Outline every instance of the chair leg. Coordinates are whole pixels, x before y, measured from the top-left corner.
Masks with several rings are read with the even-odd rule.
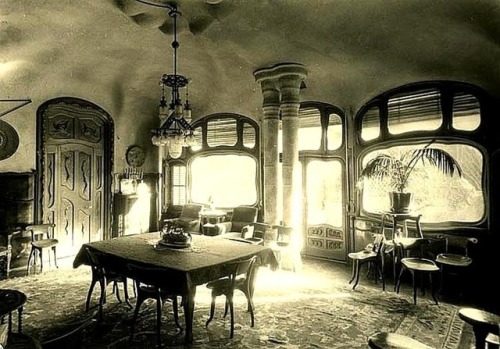
[[[115,293],[116,297],[120,304],[121,302],[122,304],[122,301],[120,295],[118,284],[118,282],[117,281],[113,281],[113,293]]]
[[[35,250],[32,246],[30,253],[27,264],[27,274],[25,275],[29,275],[29,271],[32,260],[33,257],[35,253]]]
[[[415,278],[415,272],[412,270],[410,270],[412,276],[413,292],[414,305],[418,304],[417,303],[417,286]]]
[[[54,256],[54,264],[56,268],[58,268],[57,261],[57,259],[56,246],[53,246],[52,248]]]
[[[381,268],[377,265],[376,268],[377,271],[380,276],[382,283],[383,290],[385,293],[385,281],[383,273]]]
[[[43,272],[43,249],[41,249],[38,251],[40,258],[40,272]]]
[[[399,294],[401,283],[401,278],[405,268],[402,266],[400,271],[399,276],[397,280],[397,282],[394,286],[394,288],[397,294],[398,292]]]
[[[175,324],[178,329],[183,330],[183,329],[179,322],[178,309],[178,303],[177,296],[174,296],[172,300],[173,311],[174,319]]]
[[[433,283],[433,277],[432,273],[429,273],[430,286],[431,290],[432,297],[434,300],[436,305],[438,305],[438,301],[437,297]]]
[[[102,320],[103,316],[103,307],[106,302],[106,280],[101,278],[100,277],[99,281],[101,289],[100,297],[99,302],[99,320]]]
[[[206,322],[205,326],[207,327],[208,325],[212,320],[214,316],[215,310],[215,301],[216,297],[213,293],[212,296],[212,298],[210,310],[210,314],[209,317]]]
[[[130,332],[130,336],[129,340],[132,341],[133,339],[135,324],[137,320],[140,308],[145,299],[139,291],[137,293],[136,303]],[[139,287],[136,282],[134,282],[136,289],[140,288]]]
[[[349,284],[350,284],[354,281],[356,274],[356,262],[357,261],[353,260],[352,271],[351,279],[349,280]]]
[[[123,282],[124,292],[125,302],[130,309],[134,308],[133,307],[129,300],[128,290],[127,279],[128,278],[124,278]]]
[[[229,302],[227,298],[226,296],[226,298],[224,312],[223,317],[225,318],[227,315],[229,308]]]
[[[163,303],[160,295],[160,291],[158,288],[157,293],[156,301],[157,315],[157,343],[159,348],[161,348],[161,323],[162,305]]]
[[[353,292],[358,284],[360,275],[360,264],[358,260],[356,260],[356,279],[354,284],[352,288]]]

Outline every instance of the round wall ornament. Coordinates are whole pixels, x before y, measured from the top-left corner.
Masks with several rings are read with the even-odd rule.
[[[126,160],[128,165],[134,167],[140,167],[144,164],[145,160],[145,153],[143,148],[135,145],[128,148],[126,155]]]
[[[17,132],[11,125],[4,121],[0,120],[0,160],[6,159],[10,157],[17,151],[19,144],[19,137]]]

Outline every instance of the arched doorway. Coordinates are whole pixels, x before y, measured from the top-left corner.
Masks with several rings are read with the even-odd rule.
[[[50,100],[41,105],[37,112],[37,184],[36,217],[41,222],[52,222],[56,224],[55,235],[59,240],[58,257],[74,256],[83,243],[110,238],[111,212],[107,208],[111,207],[112,166],[113,152],[113,123],[108,113],[93,103],[77,98],[64,97]]]

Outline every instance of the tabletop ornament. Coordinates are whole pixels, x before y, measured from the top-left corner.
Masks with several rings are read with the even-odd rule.
[[[190,233],[185,229],[187,228],[183,222],[167,221],[163,227],[160,234],[161,235],[161,239],[159,243],[166,246],[179,248],[186,247],[190,246],[192,241],[192,237]]]

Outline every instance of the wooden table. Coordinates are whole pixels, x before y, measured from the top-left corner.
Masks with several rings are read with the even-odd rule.
[[[3,323],[4,316],[8,314],[8,327],[9,335],[12,331],[12,312],[17,310],[18,314],[18,333],[22,333],[22,317],[23,307],[27,300],[27,296],[23,293],[17,290],[9,289],[0,289],[0,317]]]
[[[146,233],[131,236],[127,236],[84,244],[75,258],[73,267],[76,268],[83,264],[89,264],[85,251],[86,246],[106,254],[114,270],[125,275],[131,275],[127,267],[127,261],[150,267],[162,268],[167,274],[171,284],[176,286],[175,293],[184,295],[185,333],[185,343],[193,342],[193,328],[194,302],[197,285],[201,285],[224,276],[228,272],[224,266],[229,262],[257,255],[257,265],[263,265],[270,264],[272,268],[277,268],[277,261],[270,247],[243,243],[217,237],[212,237],[201,235],[194,235],[191,246],[184,249],[159,248],[155,247],[160,238],[160,233]]]
[[[475,342],[476,340],[475,348],[480,349],[485,348],[486,337],[490,333],[499,335],[500,316],[479,309],[471,308],[463,308],[459,310],[459,317],[465,322],[469,324],[473,327],[473,331],[475,335]]]

